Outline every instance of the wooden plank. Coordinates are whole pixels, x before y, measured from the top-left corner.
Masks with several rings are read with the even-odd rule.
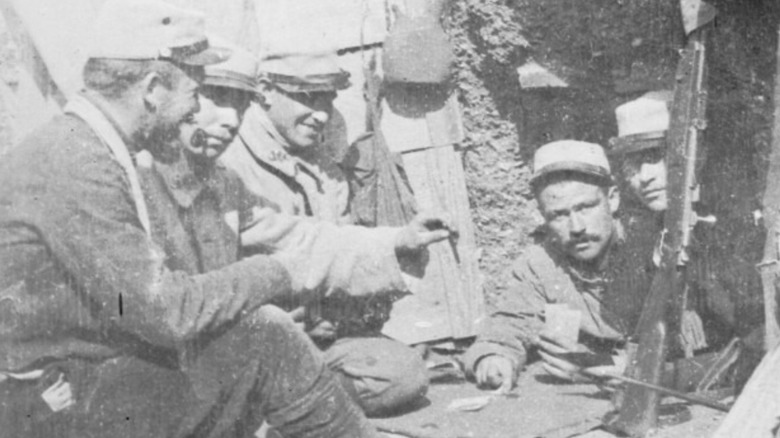
[[[412,87],[407,88],[396,87],[382,104],[382,129],[386,134],[388,147],[394,152],[404,152],[433,147],[446,147],[453,144],[461,143],[465,137],[462,122],[459,105],[457,101],[457,93],[448,93],[448,90],[440,90],[446,94],[436,93],[428,94]]]
[[[754,372],[744,389],[729,413],[711,438],[741,438],[745,437],[758,438],[774,438],[776,430],[780,425],[780,382],[778,378],[780,374],[780,346],[768,353]]]
[[[442,337],[464,338],[476,334],[476,322],[485,313],[480,274],[478,267],[478,254],[466,188],[465,177],[460,154],[452,144],[446,147],[424,149],[403,154],[404,166],[421,210],[449,212],[461,233],[457,245],[457,255],[448,241],[430,246],[430,259],[424,276],[414,291],[418,307],[413,310],[420,320],[398,339],[404,341],[414,337],[416,342],[422,342],[427,332]],[[404,318],[392,314],[389,331],[399,327],[393,323],[393,318]],[[446,312],[447,318],[441,318],[442,310]]]

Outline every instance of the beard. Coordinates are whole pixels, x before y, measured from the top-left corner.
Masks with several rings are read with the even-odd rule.
[[[158,160],[165,163],[169,163],[175,161],[179,158],[181,147],[177,138],[180,130],[180,122],[174,122],[157,120],[147,128],[137,133],[133,139],[138,149],[147,150]]]
[[[152,143],[168,143],[177,138],[180,132],[181,121],[175,121],[177,122],[163,120],[156,124],[148,131],[147,138],[147,142]]]

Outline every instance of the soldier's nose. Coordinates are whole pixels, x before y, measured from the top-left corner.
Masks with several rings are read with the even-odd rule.
[[[570,232],[575,235],[582,234],[585,230],[585,225],[584,221],[581,216],[577,213],[573,213],[570,217],[569,222]]]

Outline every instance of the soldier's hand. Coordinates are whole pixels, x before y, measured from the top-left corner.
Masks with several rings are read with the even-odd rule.
[[[492,389],[498,389],[498,393],[507,393],[511,390],[514,383],[514,369],[512,361],[505,357],[498,355],[490,355],[478,360],[475,372],[475,377],[478,385]]]
[[[626,360],[625,355],[612,355],[605,353],[594,353],[582,344],[564,345],[552,338],[542,333],[538,341],[539,353],[544,362],[543,367],[548,373],[562,379],[574,382],[585,382],[592,381],[594,377],[603,377],[607,378],[611,375],[622,374],[625,368]],[[615,383],[608,379],[600,382],[609,385]]]
[[[586,382],[592,380],[581,373],[581,367],[578,366],[558,356],[546,352],[540,349],[539,353],[543,361],[543,368],[550,374],[560,379],[577,383]]]
[[[611,355],[613,364],[602,365],[591,367],[585,369],[588,375],[598,376],[602,378],[598,384],[601,389],[606,391],[611,392],[620,385],[621,385],[622,381],[610,376],[622,375],[625,373],[628,362],[627,354],[625,350],[620,350]]]
[[[550,374],[561,379],[574,382],[582,382],[591,380],[580,372],[582,367],[568,359],[572,353],[587,353],[589,350],[580,344],[566,345],[556,341],[552,336],[547,336],[542,332],[538,341],[539,353],[543,361],[543,368]]]
[[[401,254],[418,252],[429,245],[446,239],[452,236],[457,236],[457,231],[451,220],[447,215],[443,214],[420,213],[405,227],[401,231],[397,236],[395,248],[397,252]]]

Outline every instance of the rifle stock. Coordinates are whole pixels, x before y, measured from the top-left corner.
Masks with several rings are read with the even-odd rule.
[[[698,201],[698,185],[696,179],[699,131],[705,129],[705,93],[704,88],[705,70],[704,31],[700,28],[691,34],[678,64],[666,154],[668,207],[664,214],[665,228],[661,263],[653,279],[635,332],[638,346],[627,371],[627,377],[652,385],[659,385],[662,380],[664,366],[668,352],[677,345],[684,302],[690,233],[698,218],[693,210],[693,204]],[[661,394],[647,387],[629,385],[622,394],[617,415],[607,427],[623,434],[634,437],[642,437],[657,426],[658,410]]]

